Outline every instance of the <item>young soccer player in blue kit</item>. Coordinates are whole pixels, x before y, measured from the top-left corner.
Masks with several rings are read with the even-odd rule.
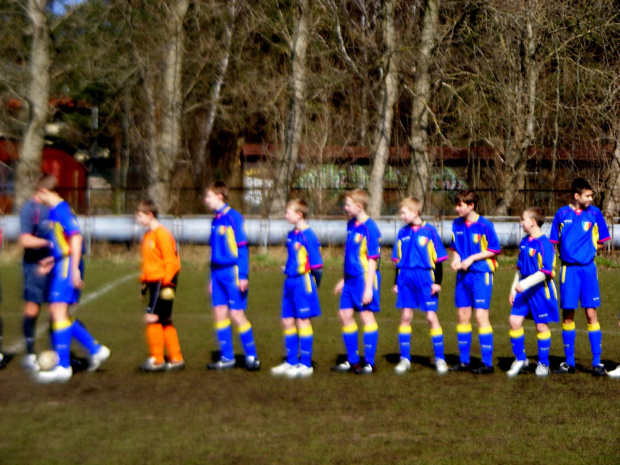
[[[548,324],[552,322],[559,322],[558,296],[554,280],[556,259],[553,243],[542,233],[541,228],[545,220],[544,211],[538,207],[530,207],[523,212],[521,223],[527,235],[521,241],[516,273],[509,297],[512,308],[509,320],[510,326],[510,336],[515,359],[507,373],[510,378],[519,374],[529,364],[525,351],[523,321],[528,315],[534,320],[538,334],[538,347],[539,361],[535,372],[537,376],[543,377],[549,375],[549,354],[551,343],[551,334]]]
[[[455,200],[455,209],[459,217],[453,221],[451,249],[455,252],[451,265],[453,270],[457,271],[455,295],[455,305],[458,310],[458,318],[457,335],[461,362],[452,366],[451,371],[470,371],[470,353],[472,337],[471,316],[474,308],[479,330],[479,338],[482,356],[482,365],[471,371],[475,374],[490,374],[495,371],[492,363],[493,349],[493,332],[489,317],[489,313],[494,273],[497,267],[494,257],[501,252],[499,240],[492,223],[476,213],[479,196],[472,190],[457,193]]]
[[[282,303],[282,317],[286,354],[285,362],[271,369],[271,373],[277,376],[281,375],[291,378],[304,378],[313,375],[312,359],[313,333],[311,318],[319,316],[321,312],[318,294],[323,264],[320,244],[316,235],[306,222],[306,217],[308,213],[308,204],[302,199],[293,199],[287,203],[285,219],[296,227],[288,233],[287,246],[288,257],[284,271],[287,277],[285,281]]]
[[[430,333],[433,344],[435,365],[438,373],[443,374],[449,370],[444,357],[444,341],[442,329],[437,316],[438,304],[438,293],[440,292],[443,275],[443,262],[449,258],[435,226],[421,220],[419,214],[422,204],[417,198],[406,198],[400,202],[400,217],[407,225],[399,230],[397,240],[393,251],[392,260],[396,263],[397,271],[394,291],[397,295],[396,307],[402,310],[401,320],[399,330],[400,360],[395,369],[395,373],[402,374],[409,370],[411,363],[410,345],[412,332],[411,323],[413,316],[413,309],[418,309],[426,313],[426,319],[430,326]]]
[[[250,371],[260,370],[252,327],[245,314],[246,309],[249,284],[249,262],[248,243],[242,215],[228,205],[228,186],[223,182],[217,181],[206,190],[205,203],[216,214],[212,222],[210,240],[211,252],[211,276],[209,286],[213,304],[217,337],[221,347],[221,359],[206,366],[212,370],[222,370],[234,368],[236,364],[234,354],[231,320],[237,325],[246,356],[245,358],[246,368]]]
[[[582,178],[577,178],[572,182],[571,189],[572,203],[559,209],[553,220],[550,236],[551,242],[557,244],[561,261],[560,278],[560,301],[563,311],[563,337],[566,361],[561,363],[556,373],[575,373],[575,343],[576,335],[574,314],[580,303],[584,309],[588,323],[588,330],[593,358],[593,376],[603,376],[607,374],[601,362],[602,336],[596,310],[600,305],[600,294],[596,264],[593,262],[597,252],[605,241],[610,240],[610,235],[604,218],[600,210],[592,204],[594,191],[588,181]]]
[[[343,337],[348,356],[347,360],[333,367],[332,371],[343,372],[351,371],[357,374],[372,374],[375,370],[375,358],[378,341],[378,326],[374,314],[380,311],[380,290],[381,278],[379,270],[381,247],[381,233],[375,222],[369,217],[365,210],[368,203],[368,194],[360,188],[347,193],[344,209],[351,218],[347,225],[347,237],[345,247],[344,270],[344,278],[337,283],[334,294],[342,293],[339,314],[343,327]],[[354,311],[358,311],[364,326],[364,334],[365,358],[361,359],[358,350],[358,328],[354,318]]]
[[[77,220],[70,206],[56,193],[57,181],[53,175],[43,174],[36,183],[36,196],[50,208],[48,238],[54,263],[50,273],[47,298],[52,320],[52,344],[59,357],[59,364],[53,370],[34,373],[34,380],[39,383],[67,382],[72,377],[72,368],[70,362],[70,348],[72,339],[76,338],[90,353],[88,371],[94,371],[110,357],[110,350],[96,341],[83,325],[73,323],[69,315],[69,306],[78,303],[81,291],[84,286],[82,253],[83,241]]]

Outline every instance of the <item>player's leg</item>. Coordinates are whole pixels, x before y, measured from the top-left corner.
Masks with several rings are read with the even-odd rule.
[[[42,274],[38,272],[38,264],[23,263],[23,268],[24,282],[23,297],[25,302],[23,312],[23,319],[22,328],[25,341],[26,355],[23,361],[23,367],[27,370],[34,371],[38,370],[38,365],[36,359],[35,345],[36,337],[36,326],[38,317],[42,303],[45,302],[48,278],[48,274]]]
[[[561,363],[559,368],[556,373],[575,373],[575,351],[576,329],[574,318],[575,311],[579,305],[580,290],[581,284],[578,272],[578,266],[567,266],[563,265],[560,269],[560,301],[562,305],[563,311],[562,319],[563,323],[562,328],[562,334],[565,356],[565,362]]]
[[[312,359],[313,339],[313,330],[310,318],[296,319],[299,336],[299,351],[300,355],[299,362],[293,369],[289,370],[285,375],[289,378],[303,378],[310,377],[313,373]]]
[[[145,319],[146,325],[145,332],[149,356],[139,367],[140,371],[151,372],[161,372],[165,370],[164,347],[164,330],[158,313],[160,309],[159,306],[161,282],[152,282],[147,284],[148,288],[149,298]]]
[[[481,347],[482,365],[481,367],[471,371],[475,374],[489,374],[494,372],[493,363],[493,355],[494,343],[493,332],[489,317],[489,310],[487,309],[475,308],[479,331],[479,342]]]
[[[181,349],[177,331],[173,323],[172,315],[175,293],[160,293],[156,311],[163,328],[164,343],[168,357],[165,367],[167,371],[174,370],[180,370],[185,368],[185,364]],[[178,290],[177,281],[177,276],[172,281],[176,290]]]
[[[441,374],[446,373],[448,369],[445,359],[444,352],[444,338],[442,329],[438,317],[437,312],[430,310],[426,312],[426,318],[430,328],[430,335],[433,346],[436,369]]]
[[[411,339],[412,329],[411,325],[413,316],[413,308],[401,308],[401,317],[398,336],[400,351],[400,359],[394,370],[398,374],[402,374],[410,369],[411,361]]]
[[[516,301],[509,319],[509,323],[510,329],[509,333],[513,352],[515,359],[507,373],[508,377],[513,377],[519,374],[524,368],[528,366],[528,362],[525,350],[525,339],[523,327],[523,323],[525,316],[520,312],[521,306],[518,299],[515,299]]]
[[[378,343],[378,327],[374,312],[370,310],[365,310],[360,312],[360,316],[364,326],[364,348],[365,346],[364,356],[366,364],[362,367],[360,367],[360,372],[365,374],[372,373],[375,369],[376,360],[375,360]]]
[[[220,349],[220,359],[213,363],[207,364],[207,368],[217,370],[234,368],[235,364],[233,341],[232,325],[229,313],[229,301],[228,288],[224,273],[226,270],[212,270],[211,277],[211,289],[214,319],[215,330]]]
[[[562,322],[562,337],[564,346],[565,358],[565,362],[561,363],[559,368],[556,373],[575,373],[575,351],[576,331],[576,327],[574,319],[575,311],[574,309],[563,309]]]
[[[588,332],[591,348],[593,359],[592,358],[593,374],[596,376],[603,376],[607,374],[601,361],[602,345],[602,334],[599,321],[597,316],[597,312],[596,308],[585,308],[585,312],[588,323]]]
[[[342,372],[347,372],[353,367],[359,366],[360,360],[358,349],[358,327],[354,317],[354,308],[342,308],[343,301],[341,298],[341,306],[338,315],[342,325],[342,330],[343,340],[347,354],[347,360],[331,368],[333,371]],[[345,297],[346,285],[343,291],[343,298]]]
[[[52,370],[41,372],[35,372],[34,377],[35,381],[39,383],[67,382],[72,377],[72,369],[70,363],[70,348],[72,337],[72,330],[68,312],[68,304],[63,302],[55,302],[50,304],[50,310],[52,325],[52,344],[59,357],[58,365]]]
[[[457,309],[458,322],[457,327],[457,338],[459,350],[460,363],[451,367],[451,371],[465,371],[470,369],[470,354],[472,339],[472,327],[471,323],[472,311],[472,307],[461,307]]]
[[[536,326],[537,331],[539,363],[536,369],[536,376],[547,376],[549,372],[549,355],[551,343],[551,332],[547,323],[537,323]]]
[[[472,338],[472,330],[471,321],[474,298],[472,290],[472,273],[459,271],[456,278],[455,295],[455,305],[457,309],[458,324],[457,325],[457,339],[459,351],[460,362],[450,368],[453,371],[468,371],[470,368],[470,354]]]
[[[296,325],[295,324],[295,318],[292,316],[288,316],[284,317],[284,307],[283,312],[282,324],[284,337],[284,341],[286,357],[283,363],[271,369],[271,373],[274,375],[283,375],[287,372],[292,369],[298,364],[299,360],[298,351],[299,353],[299,337]]]
[[[250,371],[255,371],[260,369],[260,362],[258,359],[252,325],[246,316],[244,310],[236,310],[230,309],[229,312],[232,320],[235,324],[239,332],[239,335],[245,352],[246,368]]]

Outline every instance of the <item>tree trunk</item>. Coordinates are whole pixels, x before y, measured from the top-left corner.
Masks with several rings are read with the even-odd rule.
[[[29,117],[24,136],[16,176],[15,206],[20,209],[23,205],[33,194],[33,183],[41,170],[42,154],[44,145],[45,127],[49,115],[50,69],[49,42],[50,42],[46,10],[47,0],[28,0],[28,13],[32,28],[32,41],[30,53],[30,84],[27,97],[29,106]]]
[[[604,208],[604,213],[611,216],[616,216],[620,208],[620,124],[618,124],[615,133],[615,144],[608,185],[606,188],[605,197],[606,200]]]
[[[288,197],[293,180],[295,169],[299,156],[305,108],[305,98],[307,82],[306,58],[308,45],[310,38],[310,9],[308,0],[298,0],[299,15],[293,39],[291,54],[291,76],[290,81],[292,96],[289,105],[287,124],[284,136],[284,146],[279,156],[273,191],[271,197],[271,203],[270,214],[279,215],[284,214]]]
[[[429,106],[431,95],[431,76],[430,72],[431,54],[436,44],[438,32],[439,0],[427,0],[424,12],[420,48],[416,65],[414,95],[412,105],[412,120],[411,137],[409,142],[411,153],[411,164],[407,189],[408,195],[418,198],[424,204],[430,188],[431,170],[431,163],[428,150],[428,132]]]
[[[181,146],[181,127],[182,105],[181,78],[184,38],[184,19],[189,7],[189,0],[178,0],[172,7],[169,29],[169,41],[166,54],[161,101],[162,101],[162,114],[160,136],[155,158],[150,165],[150,181],[148,189],[148,194],[159,207],[162,213],[168,213],[172,207],[171,188],[172,176]]]
[[[515,151],[508,150],[506,154],[506,169],[499,201],[495,211],[495,215],[508,215],[509,210],[517,196],[519,191],[524,185],[524,176],[527,163],[528,153],[534,139],[535,121],[535,110],[538,74],[536,59],[536,47],[531,14],[528,14],[526,28],[527,37],[525,46],[526,52],[524,60],[527,84],[527,113],[522,120],[520,108],[516,111],[515,131],[515,138],[518,145]],[[519,105],[520,98],[517,98],[517,105]],[[520,127],[524,122],[525,128]]]
[[[398,68],[396,60],[396,52],[397,46],[395,22],[395,0],[386,0],[384,4],[383,32],[386,51],[385,55],[387,62],[385,68],[385,78],[382,86],[380,103],[379,120],[375,130],[373,166],[369,180],[369,198],[368,213],[372,216],[380,216],[383,199],[384,175],[389,155],[395,104],[398,97]]]
[[[223,52],[217,67],[217,71],[209,93],[209,104],[205,120],[201,127],[200,138],[197,151],[198,159],[195,169],[196,175],[200,177],[201,184],[205,185],[204,173],[207,166],[207,148],[213,129],[216,116],[222,87],[228,68],[233,37],[235,28],[236,18],[238,14],[237,0],[230,0],[226,6],[228,13],[228,18],[229,23],[225,26]]]

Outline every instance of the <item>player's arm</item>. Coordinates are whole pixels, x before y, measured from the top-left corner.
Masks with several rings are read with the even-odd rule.
[[[47,239],[37,237],[32,234],[28,233],[22,233],[19,237],[19,242],[23,249],[39,249],[49,247],[50,243]]]
[[[441,286],[443,278],[443,262],[438,262],[435,264],[434,277],[434,282],[431,287],[431,295],[435,295],[441,291]]]
[[[486,250],[472,255],[467,258],[461,262],[461,269],[466,270],[475,262],[488,259],[495,257],[497,253],[490,250]]]
[[[73,286],[78,289],[83,289],[85,283],[82,279],[81,272],[80,268],[79,268],[82,256],[83,236],[79,233],[75,233],[70,236],[70,243],[72,267],[71,271]]]
[[[519,270],[517,270],[514,277],[513,281],[511,285],[511,288],[509,296],[509,302],[511,306],[514,304],[514,300],[516,296],[517,291],[516,289],[519,283],[521,276]]]
[[[378,261],[372,258],[368,260],[368,267],[366,276],[364,294],[363,293],[362,303],[365,305],[369,304],[372,300],[373,296],[373,289],[375,281]]]
[[[162,254],[162,259],[164,267],[164,277],[162,280],[162,286],[167,287],[175,287],[172,281],[178,270],[176,266],[177,260],[177,255],[176,244],[172,235],[163,233],[157,236],[157,244]]]
[[[453,258],[451,264],[451,268],[455,271],[457,271],[461,269],[461,262],[462,264],[461,258],[459,254],[456,250],[453,250]]]
[[[241,214],[238,213],[233,216],[235,243],[236,241],[238,251],[237,256],[237,265],[239,272],[239,288],[242,293],[247,290],[249,286],[249,257],[248,240],[245,231],[244,221]]]
[[[317,236],[312,230],[308,230],[304,236],[306,239],[306,245],[311,274],[314,278],[318,290],[320,286],[323,274],[323,262],[320,243]]]

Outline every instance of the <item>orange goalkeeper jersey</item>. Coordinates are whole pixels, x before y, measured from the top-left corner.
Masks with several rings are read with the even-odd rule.
[[[141,282],[150,282],[161,281],[163,285],[167,285],[171,284],[173,278],[179,272],[181,267],[175,240],[170,231],[161,224],[153,231],[149,230],[143,237],[142,246],[142,269]]]

